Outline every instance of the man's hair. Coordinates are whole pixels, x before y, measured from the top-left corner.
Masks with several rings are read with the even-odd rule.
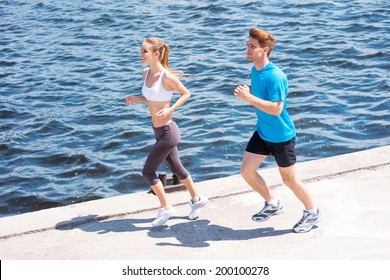
[[[276,41],[275,37],[271,34],[267,33],[267,32],[257,28],[251,28],[249,32],[249,36],[257,40],[259,44],[262,48],[267,47],[269,48],[269,52],[267,54],[268,58],[272,50],[276,43]]]

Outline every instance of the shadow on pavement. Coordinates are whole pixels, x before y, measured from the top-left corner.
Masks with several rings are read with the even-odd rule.
[[[161,239],[166,238],[176,238],[179,243],[175,244],[176,243],[162,242],[155,244],[161,246],[196,247],[202,248],[210,246],[210,241],[245,240],[267,237],[278,236],[293,233],[291,229],[281,230],[276,230],[272,227],[251,229],[243,229],[237,230],[227,227],[211,224],[209,220],[197,220],[173,225],[169,227],[167,226],[158,227],[150,229],[148,235],[153,238]]]
[[[152,227],[151,224],[154,218],[140,219],[127,219],[105,220],[97,215],[87,215],[89,216],[75,217],[70,220],[61,222],[56,225],[55,229],[63,231],[78,229],[88,232],[100,234],[106,234],[112,232],[128,232],[147,231],[148,237],[157,239],[175,238],[179,243],[161,242],[155,244],[158,246],[171,246],[199,248],[209,247],[211,242],[216,241],[239,240],[248,240],[257,238],[272,237],[293,233],[291,229],[280,230],[276,230],[272,227],[249,229],[241,229],[237,230],[227,227],[211,224],[209,220],[205,220],[187,221],[170,226],[166,225],[158,227]],[[183,217],[177,217],[172,219],[187,219]],[[138,225],[136,224],[147,224],[145,225]]]
[[[153,221],[153,218],[143,219],[129,219],[109,220],[105,220],[97,215],[89,215],[87,216],[77,217],[70,220],[57,223],[55,229],[60,230],[72,230],[78,228],[86,232],[95,232],[99,234],[103,234],[113,232],[129,232],[142,231],[150,229],[151,227],[150,223]],[[139,227],[135,224],[147,224],[147,226],[141,226]]]

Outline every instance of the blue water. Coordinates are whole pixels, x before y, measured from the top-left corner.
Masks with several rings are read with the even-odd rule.
[[[273,33],[278,40],[270,59],[288,75],[290,87],[288,106],[298,132],[297,146],[298,160],[305,161],[389,145],[390,103],[390,26],[388,1],[305,1],[226,1],[220,0],[176,1],[47,1],[0,1],[0,217],[95,199],[148,190],[148,186],[140,174],[145,159],[154,140],[147,108],[141,104],[130,107],[123,102],[127,95],[140,94],[142,82],[139,48],[145,37],[158,36],[171,46],[170,66],[187,74],[184,83],[192,92],[191,99],[173,115],[181,128],[182,139],[179,147],[184,164],[197,181],[238,174],[242,155],[256,122],[254,109],[234,97],[232,93],[237,84],[248,84],[251,64],[245,61],[245,51],[249,27],[258,27]],[[274,166],[271,158],[264,166]],[[165,164],[159,171],[167,171]]]

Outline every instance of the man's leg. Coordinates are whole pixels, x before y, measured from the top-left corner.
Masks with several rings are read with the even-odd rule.
[[[264,180],[257,172],[257,170],[266,157],[265,155],[251,153],[249,152],[245,152],[242,163],[241,172],[242,175],[249,185],[256,191],[266,200],[262,209],[257,213],[252,216],[252,220],[259,222],[266,221],[274,215],[280,214],[284,212],[284,208],[280,201],[274,198],[271,193]]]
[[[266,158],[267,156],[259,154],[249,153],[251,152],[245,152],[243,158],[241,168],[241,174],[247,183],[267,201],[271,201],[273,198],[268,187],[267,187],[266,183],[262,177],[257,173],[257,171],[261,164]]]
[[[293,192],[296,196],[303,204],[306,210],[314,209],[314,205],[310,194],[308,190],[303,183],[298,177],[296,173],[295,165],[292,165],[288,167],[279,167],[279,171],[282,177],[283,181]]]
[[[303,183],[297,176],[295,169],[295,165],[291,165],[291,166],[283,168],[279,166],[279,170],[284,182],[294,193],[297,197],[303,204],[305,208],[302,218],[293,226],[293,230],[298,233],[302,233],[310,231],[314,225],[318,224],[322,216],[319,210],[314,204],[312,199],[310,193]]]

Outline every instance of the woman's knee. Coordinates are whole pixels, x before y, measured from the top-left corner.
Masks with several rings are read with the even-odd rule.
[[[188,178],[190,174],[189,173],[184,167],[183,169],[178,169],[180,170],[171,171],[181,180],[183,180]]]
[[[152,173],[146,172],[148,171],[143,170],[142,172],[142,176],[143,176],[150,186],[156,185],[160,180],[156,172]]]

